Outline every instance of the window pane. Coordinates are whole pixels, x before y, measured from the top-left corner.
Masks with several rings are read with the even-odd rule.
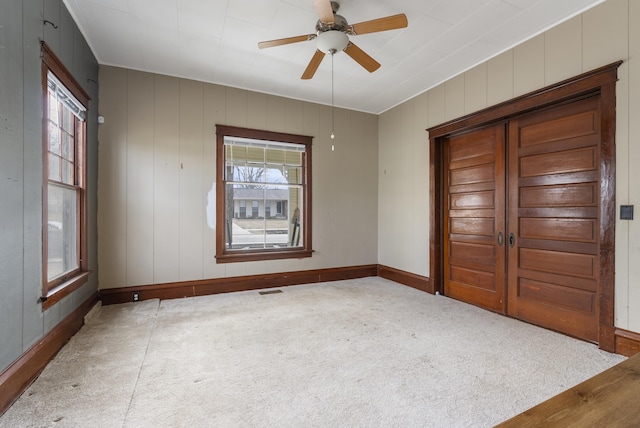
[[[265,177],[266,179],[266,183],[275,184],[285,184],[288,182],[286,176],[286,169],[281,165],[265,165],[266,173]]]
[[[67,132],[68,133],[73,134],[73,120],[74,116],[67,106],[65,105],[62,109],[62,126],[63,130]]]
[[[66,188],[52,184],[48,184],[48,249],[47,272],[48,280],[58,277],[68,272],[78,268],[77,237],[77,193],[75,190]]]
[[[265,163],[265,150],[264,148],[254,147],[247,147],[246,150],[246,160],[249,162]]]
[[[54,93],[49,92],[49,103],[48,101],[49,107],[49,120],[55,124],[58,125],[59,121],[59,104],[56,97]]]
[[[72,161],[74,160],[74,141],[73,136],[65,132],[62,132],[62,156],[66,159]]]
[[[265,179],[265,169],[263,164],[258,165],[256,164],[247,164],[245,165],[236,165],[232,166],[233,170],[231,181],[236,181],[250,183],[264,183]]]
[[[287,201],[289,209],[290,224],[289,241],[291,247],[299,247],[303,245],[301,237],[304,224],[302,224],[303,215],[302,211],[303,203],[303,189],[300,187],[289,187],[288,192],[289,200]]]
[[[299,206],[302,201],[302,187],[276,186],[267,189],[261,188],[249,188],[242,185],[233,185],[227,184],[226,205],[226,246],[228,250],[246,250],[272,248],[301,247],[302,243],[300,238],[302,227],[300,223],[301,215]],[[249,199],[250,203],[245,202]]]
[[[62,182],[66,184],[74,185],[75,184],[74,177],[74,164],[68,161],[64,160],[62,162]]]
[[[49,178],[50,180],[61,181],[60,161],[59,157],[52,154],[49,154]]]
[[[289,183],[294,184],[302,184],[302,168],[300,167],[286,167],[285,171],[285,175]]]
[[[302,153],[298,151],[287,151],[286,153],[285,162],[287,165],[300,166],[302,165]]]
[[[49,152],[59,155],[61,154],[60,134],[59,129],[53,122],[49,122],[48,140],[49,142]]]
[[[246,147],[242,146],[227,146],[227,160],[240,161],[241,163],[245,163],[247,159]]]
[[[266,152],[266,162],[269,163],[283,165],[285,162],[285,150],[281,149],[267,149]]]

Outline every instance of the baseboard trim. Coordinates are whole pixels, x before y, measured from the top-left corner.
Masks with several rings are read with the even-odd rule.
[[[190,297],[240,291],[244,291],[286,286],[360,278],[373,276],[377,276],[378,270],[378,265],[363,265],[359,266],[322,269],[302,271],[223,278],[216,278],[203,280],[154,284],[113,289],[104,289],[100,291],[100,297],[103,305],[117,304],[133,301],[133,293],[138,293],[139,300],[158,299],[162,300],[167,299]]]
[[[622,329],[616,328],[615,333],[615,353],[629,357],[630,357],[640,352],[640,334]]]
[[[98,292],[94,294],[69,315],[0,374],[0,416],[4,413],[37,377],[45,367],[74,334],[81,328],[84,322],[84,317],[98,301]]]
[[[435,294],[431,280],[427,277],[412,273],[382,265],[378,265],[378,276],[423,291],[433,294]]]

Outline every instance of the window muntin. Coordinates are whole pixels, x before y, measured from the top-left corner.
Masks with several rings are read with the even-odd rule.
[[[218,189],[217,258],[218,262],[280,258],[309,257],[311,253],[310,212],[310,180],[309,173],[311,149],[311,137],[297,136],[218,125]]]

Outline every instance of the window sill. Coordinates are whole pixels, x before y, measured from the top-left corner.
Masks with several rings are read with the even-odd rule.
[[[272,251],[227,253],[216,256],[216,263],[230,263],[239,262],[258,261],[301,258],[307,258],[312,256],[313,250],[284,250],[280,251]]]
[[[45,296],[41,297],[43,311],[51,307],[65,297],[69,295],[74,291],[78,289],[87,282],[90,272],[83,272],[50,290],[48,292]]]

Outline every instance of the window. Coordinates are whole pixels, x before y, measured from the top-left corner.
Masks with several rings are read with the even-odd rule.
[[[219,263],[228,262],[311,257],[312,252],[311,241],[311,143],[312,137],[217,125],[217,199],[216,258]]]
[[[44,111],[43,126],[43,300],[45,308],[51,305],[82,285],[87,279],[85,216],[85,152],[86,124],[85,120],[89,98],[52,52],[43,43],[43,107]]]

